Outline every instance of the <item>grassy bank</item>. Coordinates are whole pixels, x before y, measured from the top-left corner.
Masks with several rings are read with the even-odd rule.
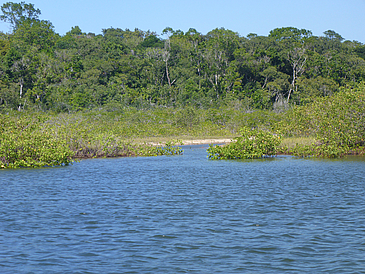
[[[243,128],[249,137],[252,130],[265,137],[262,142],[274,135],[281,135],[280,144],[275,140],[275,150],[270,149],[270,153],[285,153],[299,156],[340,157],[349,153],[360,154],[364,152],[365,126],[365,88],[363,84],[358,87],[345,90],[329,98],[320,99],[305,107],[296,107],[280,114],[270,111],[251,111],[226,107],[217,109],[198,109],[187,107],[183,109],[161,108],[138,110],[134,108],[128,108],[113,112],[102,110],[72,113],[14,112],[0,114],[0,168],[34,167],[66,165],[79,158],[171,155],[181,153],[180,149],[174,146],[184,140],[211,139],[231,139],[241,134]],[[166,145],[162,146],[151,145],[160,143]],[[252,146],[259,145],[252,142]]]
[[[228,116],[229,110],[196,110],[191,108],[183,109],[168,109],[138,110],[131,108],[116,112],[109,112],[101,110],[83,113],[59,114],[36,112],[12,112],[0,115],[0,168],[36,167],[66,165],[70,163],[75,159],[99,157],[152,156],[178,154],[182,151],[173,145],[179,144],[178,140],[202,139],[211,138],[230,138],[234,136],[235,132],[242,122],[238,117],[243,114],[239,110],[236,115]],[[243,121],[253,124],[262,121],[263,114],[259,113],[259,117],[249,114],[252,119],[243,119]],[[164,146],[150,145],[152,143],[160,143]]]

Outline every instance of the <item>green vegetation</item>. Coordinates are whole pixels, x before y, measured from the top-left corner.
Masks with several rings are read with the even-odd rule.
[[[365,150],[364,146],[365,84],[361,83],[355,87],[344,89],[333,95],[316,101],[304,107],[295,107],[285,112],[278,113],[260,110],[249,112],[245,110],[226,107],[217,109],[197,109],[188,107],[184,109],[168,108],[158,108],[146,110],[138,110],[134,108],[126,108],[114,112],[100,111],[79,112],[68,114],[47,112],[13,111],[0,116],[0,167],[5,168],[55,166],[68,164],[77,158],[172,155],[182,153],[181,148],[174,146],[182,139],[211,138],[230,138],[238,135],[235,142],[224,146],[212,146],[208,149],[209,159],[228,159],[259,158],[283,153],[301,156],[340,157],[348,153],[363,154]],[[164,147],[149,145],[151,141],[167,143]]]
[[[1,116],[0,119],[0,168],[36,167],[64,165],[72,162],[72,158],[74,154],[70,148],[66,144],[66,140],[56,137],[52,129],[38,127],[43,122],[41,117],[26,119],[19,117],[19,119],[12,119],[6,116]]]
[[[123,125],[115,123],[115,121],[108,123],[103,123],[102,119],[92,119],[84,115],[54,115],[35,113],[14,113],[0,116],[0,168],[37,167],[67,165],[77,159],[83,158],[106,157],[141,156],[175,155],[183,153],[181,148],[176,146],[173,141],[168,142],[163,146],[153,146],[145,144],[129,142],[123,138],[123,134],[115,135],[119,130],[123,130]],[[124,136],[131,133],[124,133]],[[113,130],[109,127],[114,126]]]
[[[182,150],[177,146],[182,142],[178,139],[229,138],[236,135],[242,127],[246,126],[271,130],[280,119],[280,114],[275,115],[267,111],[257,111],[248,113],[230,108],[208,109],[208,110],[189,108],[182,109],[168,108],[158,108],[147,110],[138,110],[134,108],[127,108],[114,112],[102,111],[79,112],[70,114],[61,113],[22,111],[14,111],[0,115],[1,123],[0,147],[1,163],[2,168],[52,166],[67,164],[74,159],[100,157],[149,156],[181,154]],[[163,146],[151,146],[151,142],[163,142]],[[41,153],[46,154],[48,158],[43,157],[41,161],[37,155]],[[52,148],[47,144],[53,144]],[[64,158],[57,157],[63,155]]]
[[[332,158],[341,157],[347,154],[365,154],[364,142],[365,136],[365,84],[361,83],[355,87],[349,87],[340,91],[332,96],[324,98],[318,98],[312,103],[305,106],[296,107],[287,112],[282,116],[282,120],[276,124],[275,128],[284,133],[286,137],[291,137],[289,143],[287,138],[284,143],[280,140],[280,136],[268,132],[270,131],[242,129],[236,142],[223,146],[211,146],[208,150],[209,158],[214,159],[236,159],[259,158],[274,155],[281,153],[304,157],[310,156]],[[298,142],[293,146],[293,140]],[[310,145],[307,141],[311,141]]]
[[[155,32],[114,28],[103,29],[101,35],[85,34],[77,25],[63,36],[56,33],[51,22],[39,19],[40,11],[31,4],[9,2],[2,5],[0,19],[11,24],[12,33],[0,33],[0,168],[31,167],[66,165],[78,158],[150,155],[171,155],[181,153],[181,149],[174,146],[171,140],[205,138],[231,138],[239,136],[234,143],[221,147],[211,147],[208,151],[211,159],[255,158],[284,153],[300,156],[339,157],[349,153],[360,154],[364,152],[364,117],[365,45],[355,41],[346,41],[333,30],[324,31],[324,36],[313,36],[310,30],[288,27],[273,29],[267,37],[251,34],[243,37],[233,31],[222,28],[203,34],[194,29],[185,32],[166,28],[159,37]],[[150,146],[149,142],[168,142],[165,147]],[[282,143],[273,132],[280,132]]]
[[[293,109],[288,116],[287,126],[289,130],[298,134],[314,136],[316,142],[310,145],[299,145],[289,151],[293,154],[300,156],[309,156],[307,155],[326,157],[339,157],[351,153],[357,154],[364,153],[365,125],[365,84],[362,83],[353,88],[349,87],[330,97],[326,98],[319,98],[311,104],[305,107],[298,107]]]
[[[194,29],[184,31],[165,28],[160,35],[150,31],[109,28],[102,30],[102,34],[84,33],[77,25],[64,35],[56,34],[51,22],[39,19],[41,12],[31,4],[9,2],[2,5],[0,19],[12,25],[12,33],[0,33],[0,109],[38,109],[43,111],[68,112],[95,109],[115,109],[133,106],[139,109],[146,109],[154,106],[175,107],[219,108],[234,104],[243,106],[249,109],[284,111],[292,104],[305,105],[321,97],[325,97],[338,92],[341,87],[357,83],[365,79],[364,45],[355,41],[346,41],[337,33],[331,30],[325,31],[323,36],[315,36],[308,30],[289,27],[273,29],[267,37],[250,34],[244,37],[231,30],[220,28],[203,34]]]
[[[235,138],[235,142],[222,146],[215,146],[211,145],[208,150],[209,155],[207,156],[211,159],[250,159],[266,157],[276,155],[277,151],[277,147],[281,144],[280,136],[272,134],[266,131],[260,130],[252,130],[248,128],[243,128],[240,132],[240,137]]]

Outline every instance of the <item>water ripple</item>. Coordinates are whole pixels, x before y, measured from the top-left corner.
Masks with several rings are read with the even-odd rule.
[[[360,157],[337,160],[296,159],[291,157],[278,157],[269,159],[236,161],[208,161],[204,147],[186,147],[184,155],[173,157],[104,159],[86,160],[72,166],[49,169],[0,171],[0,273],[220,273],[285,273],[359,273],[365,270],[365,199],[365,159]]]

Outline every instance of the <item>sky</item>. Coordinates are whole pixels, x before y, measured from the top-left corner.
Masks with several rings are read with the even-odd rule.
[[[198,32],[205,34],[216,28],[223,28],[231,30],[245,37],[250,33],[266,36],[275,28],[288,27],[311,30],[314,36],[323,36],[323,32],[327,30],[334,30],[347,40],[365,43],[365,0],[245,0],[227,0],[223,1],[213,0],[132,0],[64,0],[60,1],[56,0],[12,0],[11,2],[22,2],[31,3],[42,12],[40,19],[52,22],[56,32],[63,35],[75,26],[79,26],[83,32],[99,34],[105,29],[112,27],[117,28],[134,30],[136,28],[153,31],[160,35],[166,27],[186,32],[190,28],[195,28]],[[0,21],[0,32],[11,32],[10,24]],[[9,1],[0,1],[1,5]]]

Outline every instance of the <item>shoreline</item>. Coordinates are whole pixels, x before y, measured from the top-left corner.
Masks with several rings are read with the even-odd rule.
[[[178,140],[176,145],[192,145],[211,144],[218,144],[225,143],[225,144],[233,142],[233,140],[228,138],[223,138],[221,139],[194,139],[182,140]],[[166,144],[166,142],[148,142],[145,144],[149,145],[156,146],[162,146]]]
[[[172,141],[172,144],[173,147],[185,146],[194,145],[215,144],[219,144],[224,145],[232,142],[235,140],[228,138],[211,138],[207,139],[194,139],[180,140]],[[101,158],[107,158],[128,157],[137,157],[138,155],[131,154],[109,155],[93,155],[88,154],[90,155],[78,155],[73,157],[74,160],[90,159]],[[164,147],[167,143],[171,142],[171,141],[167,141],[155,142],[149,141],[151,142],[138,143],[134,143],[134,145],[142,145],[156,147]]]
[[[199,145],[209,145],[214,144],[223,146],[230,143],[235,142],[234,138],[209,138],[205,139],[188,139],[182,140],[178,139],[173,141],[167,141],[155,142],[151,141],[142,143],[133,143],[136,145],[143,145],[155,147],[164,147],[168,143],[172,143],[172,147]],[[74,160],[92,159],[99,158],[107,158],[130,157],[138,157],[138,155],[130,154],[122,154],[120,155],[86,155],[73,157]],[[343,156],[365,156],[365,153],[362,151],[350,151]],[[273,157],[278,156],[293,156],[293,153],[281,151],[276,153]],[[309,156],[295,156],[298,157],[311,157]]]

